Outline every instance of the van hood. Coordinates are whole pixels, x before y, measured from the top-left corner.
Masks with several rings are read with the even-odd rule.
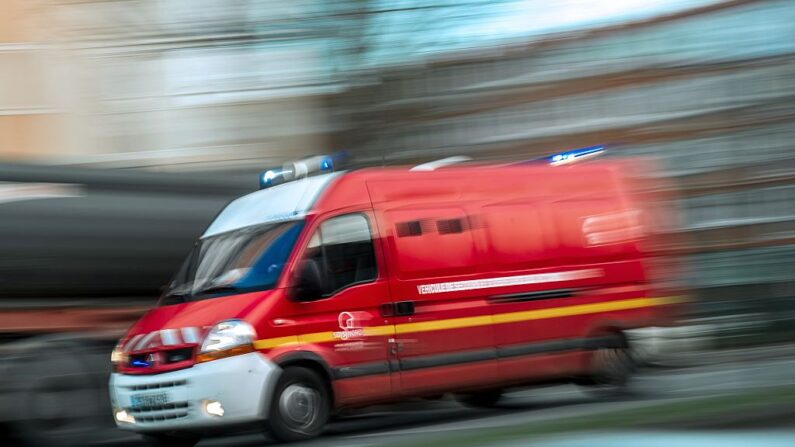
[[[218,322],[231,319],[245,320],[259,306],[275,293],[275,290],[270,290],[216,298],[165,306],[152,309],[133,325],[125,337],[121,339],[117,349],[128,358],[164,353],[167,357],[173,352],[182,352],[190,358],[190,364],[187,358],[170,367],[144,368],[128,368],[132,365],[124,365],[120,367],[121,372],[139,374],[162,372],[192,366],[192,360],[208,331]]]

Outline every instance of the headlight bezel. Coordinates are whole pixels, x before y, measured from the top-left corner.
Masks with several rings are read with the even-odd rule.
[[[257,337],[256,331],[253,326],[244,320],[236,319],[231,319],[218,322],[210,329],[204,337],[198,351],[196,358],[196,363],[200,363],[248,353],[255,351],[254,344]]]

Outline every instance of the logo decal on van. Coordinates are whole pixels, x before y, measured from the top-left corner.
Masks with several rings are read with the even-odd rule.
[[[481,279],[421,285],[416,286],[419,294],[429,294],[472,290],[501,287],[576,280],[602,276],[604,272],[600,269],[585,269],[572,271],[522,275]]]
[[[644,231],[640,217],[641,217],[640,210],[627,210],[620,212],[589,216],[585,217],[582,224],[582,231],[588,246],[594,246],[629,242],[643,237]]]
[[[350,312],[341,312],[338,317],[338,323],[341,330],[333,332],[334,338],[338,339],[347,340],[353,338],[364,337],[364,330],[358,326],[355,316]]]

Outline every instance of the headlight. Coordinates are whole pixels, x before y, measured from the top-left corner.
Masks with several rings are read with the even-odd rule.
[[[241,320],[228,320],[216,324],[209,332],[203,342],[197,359],[197,363],[253,352],[254,350],[253,344],[256,338],[256,332],[251,325]]]
[[[111,362],[115,371],[121,364],[127,363],[128,357],[123,351],[123,346],[120,340],[114,348],[111,354]]]

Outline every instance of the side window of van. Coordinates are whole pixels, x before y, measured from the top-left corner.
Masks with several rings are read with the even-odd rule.
[[[328,295],[354,284],[371,281],[377,277],[377,268],[373,241],[369,224],[367,218],[361,214],[350,214],[332,218],[322,223],[310,240],[305,257],[314,260],[320,269],[323,286],[323,294]]]

